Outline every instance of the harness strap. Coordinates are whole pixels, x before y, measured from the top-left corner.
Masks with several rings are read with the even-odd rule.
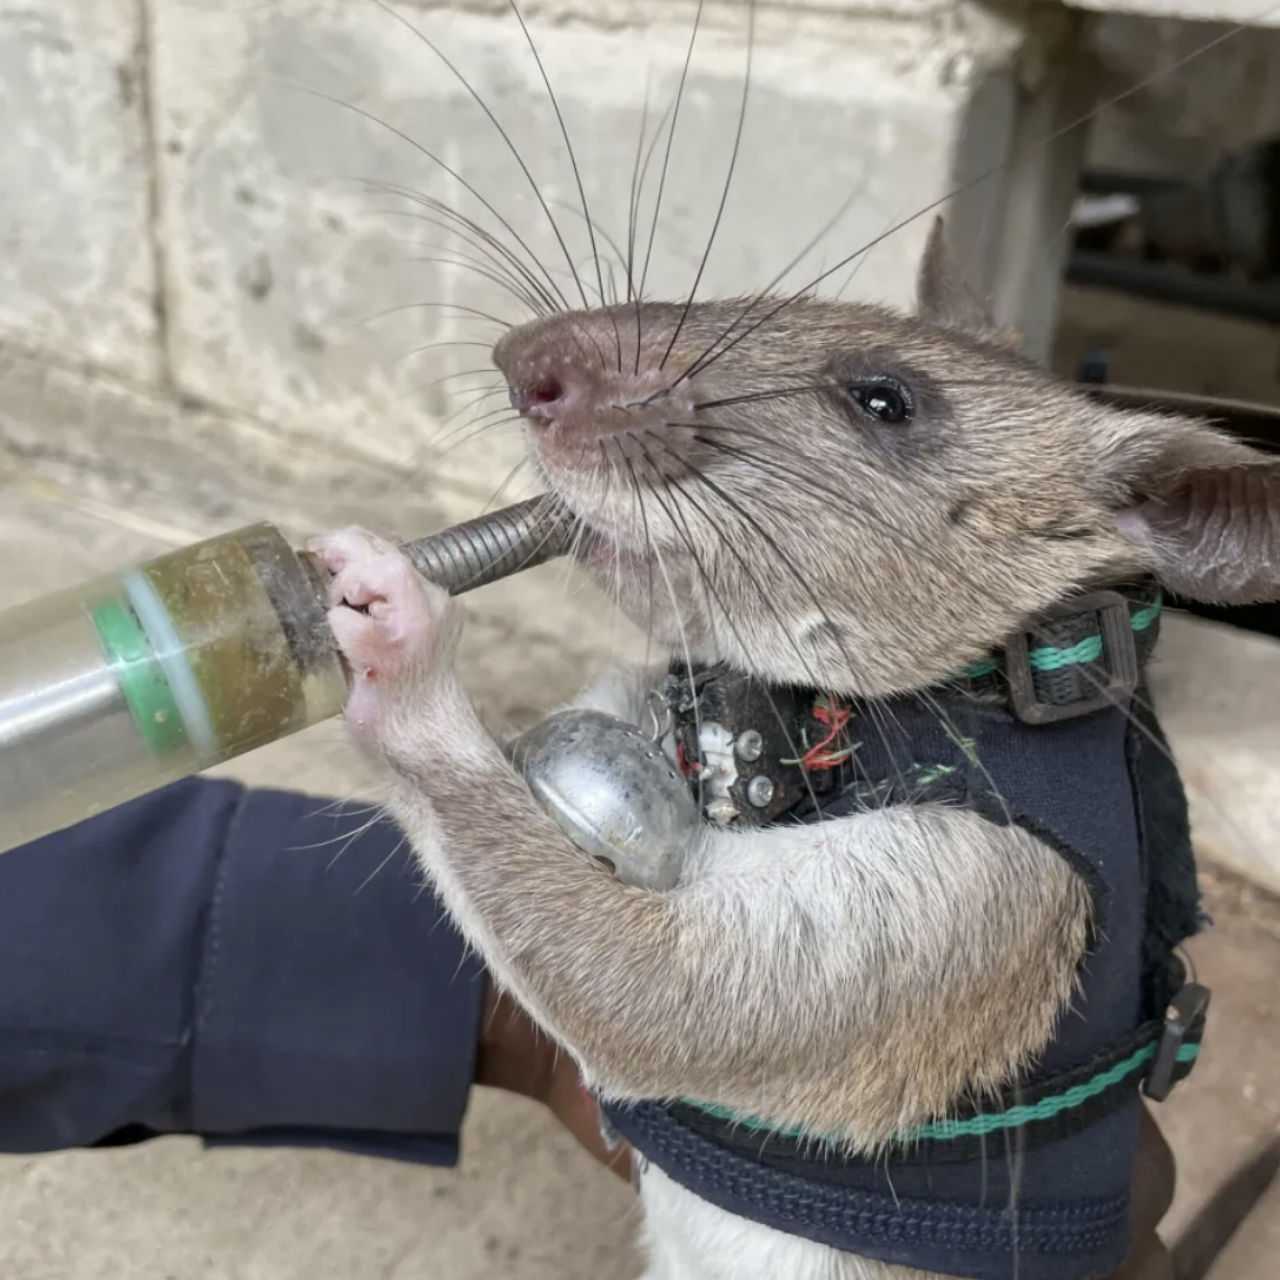
[[[1023,1273],[1041,1280],[1078,1280],[1083,1275],[1107,1275],[1122,1263],[1128,1244],[1129,1195],[1127,1186],[1065,1204],[1021,1200],[1004,1189],[977,1203],[939,1198],[917,1177],[914,1194],[886,1183],[883,1174],[867,1186],[822,1179],[823,1159],[812,1158],[801,1171],[768,1168],[757,1149],[747,1156],[731,1152],[678,1121],[659,1104],[644,1102],[631,1105],[605,1104],[602,1109],[613,1135],[629,1144],[642,1162],[651,1161],[674,1181],[723,1210],[830,1247],[891,1263],[979,1280],[1006,1280]],[[993,1161],[993,1179],[1007,1161]]]
[[[607,1130],[702,1198],[729,1211],[844,1250],[983,1280],[1010,1280],[1010,1256],[1035,1257],[1036,1280],[1069,1280],[1114,1269],[1124,1248],[1129,1190],[1119,1184],[1114,1154],[1131,1142],[1139,1093],[1160,1101],[1191,1071],[1200,1053],[1210,993],[1187,978],[1171,946],[1162,954],[1144,958],[1144,973],[1167,977],[1144,988],[1143,1023],[1095,1052],[1096,1037],[1077,1051],[1093,1055],[1069,1069],[1024,1077],[1000,1091],[961,1099],[954,1110],[895,1137],[881,1149],[852,1154],[840,1138],[683,1099],[602,1103]],[[821,690],[764,685],[723,666],[671,665],[664,694],[679,761],[708,819],[746,827],[837,818],[842,811],[949,798],[983,813],[989,777],[976,751],[985,732],[1003,733],[1004,769],[1017,768],[1014,750],[1043,736],[1059,766],[1078,748],[1119,751],[1113,716],[1142,709],[1143,671],[1157,642],[1161,604],[1158,583],[1149,581],[1073,598],[1035,619],[990,655],[923,695],[869,702],[826,697]],[[1011,1218],[1007,1196],[986,1200],[991,1156],[1025,1152],[1037,1188],[1057,1187],[1056,1144],[1070,1140],[1070,1158],[1087,1169],[1065,1204],[1021,1201]],[[1112,827],[1076,822],[1069,808],[1063,856],[1071,856],[1077,839],[1101,858]],[[1123,1009],[1107,1012],[1115,1035],[1128,1023]],[[1002,817],[1032,827],[1041,811],[1033,803],[1028,815]],[[1113,806],[1125,803],[1115,787],[1103,790]],[[1032,727],[1074,720],[1044,734]],[[956,713],[939,721],[941,704]],[[1054,1039],[1058,1062],[1066,1041]],[[1129,856],[1124,837],[1115,856]]]
[[[993,1106],[967,1108],[952,1117],[928,1123],[894,1140],[887,1150],[874,1156],[877,1163],[891,1167],[975,1161],[990,1155],[993,1141],[1026,1151],[1061,1140],[1100,1122],[1130,1102],[1140,1082],[1147,1096],[1159,1101],[1192,1070],[1200,1051],[1209,999],[1208,990],[1196,984],[1184,984],[1164,1019],[1153,1019],[1082,1065],[1004,1090]],[[778,1169],[829,1182],[842,1183],[851,1168],[865,1168],[868,1155],[842,1156],[833,1141],[799,1128],[787,1128],[719,1108],[683,1100],[667,1106],[666,1111],[685,1128],[720,1147]]]
[[[739,826],[758,826],[819,811],[849,788],[867,781],[847,726],[851,717],[869,709],[856,700],[826,706],[816,690],[765,686],[742,673],[721,667],[691,669],[678,659],[670,665],[664,696],[682,762],[702,809],[715,818],[703,787],[702,729],[709,724],[728,725],[754,743],[750,752],[735,746],[735,779],[726,791],[732,821]],[[937,687],[936,694],[1007,707],[1025,724],[1043,725],[1129,704],[1140,685],[1142,672],[1157,642],[1162,603],[1159,585],[1153,580],[1122,589],[1075,597],[1044,613],[1004,646]]]
[[[1141,586],[1074,597],[1039,616],[1028,631],[1012,636],[1002,650],[967,667],[953,685],[979,698],[1005,700],[1024,723],[1044,724],[1101,710],[1133,695],[1158,639],[1162,600],[1158,584],[1151,582]]]

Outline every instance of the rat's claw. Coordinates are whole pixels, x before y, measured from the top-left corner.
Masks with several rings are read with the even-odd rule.
[[[436,670],[444,656],[442,638],[453,630],[445,625],[449,606],[448,594],[423,579],[400,548],[360,528],[351,528],[312,540],[309,545],[334,575],[330,588],[329,624],[352,673],[353,687],[348,709],[348,721],[363,734],[374,724],[380,692],[387,684]]]
[[[307,545],[334,576],[329,586],[329,602],[335,606],[343,603],[359,608],[369,604],[377,593],[370,590],[370,572],[375,564],[405,558],[395,545],[362,528],[353,526],[342,530],[310,539]],[[366,572],[354,576],[346,571],[353,566],[362,566]]]

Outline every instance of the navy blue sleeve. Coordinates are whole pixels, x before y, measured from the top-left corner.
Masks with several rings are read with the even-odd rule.
[[[164,1133],[198,1134],[209,1142],[321,1145],[439,1164],[456,1162],[458,1133],[474,1076],[483,994],[483,973],[421,879],[398,829],[365,808],[343,807],[305,796],[198,778],[179,784],[0,857],[0,1151],[22,1153],[125,1143]]]

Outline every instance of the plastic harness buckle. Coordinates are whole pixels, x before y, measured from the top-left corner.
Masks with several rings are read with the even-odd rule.
[[[1012,710],[1023,723],[1037,726],[1076,718],[1113,707],[1131,698],[1138,687],[1140,676],[1138,654],[1130,617],[1129,605],[1125,597],[1114,591],[1102,591],[1076,597],[1048,610],[1040,616],[1040,623],[1047,624],[1056,619],[1093,613],[1097,615],[1102,648],[1098,663],[1089,665],[1102,668],[1091,692],[1064,703],[1048,702],[1038,697],[1032,660],[1033,636],[1024,631],[1010,637],[1005,646],[1004,659]]]
[[[1166,1012],[1164,1028],[1143,1086],[1143,1093],[1153,1101],[1162,1102],[1168,1097],[1177,1081],[1188,1073],[1194,1058],[1183,1051],[1197,1043],[1203,1031],[1211,994],[1208,988],[1195,983],[1187,983],[1172,1000]]]

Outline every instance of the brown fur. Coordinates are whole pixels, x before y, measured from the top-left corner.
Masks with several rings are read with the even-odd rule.
[[[582,559],[636,619],[672,651],[735,664],[764,678],[868,696],[925,686],[979,657],[1071,592],[1154,570],[1181,591],[1224,602],[1280,596],[1280,466],[1198,423],[1102,406],[1013,354],[953,273],[939,227],[924,261],[917,319],[849,303],[765,300],[631,306],[553,316],[509,331],[494,352],[529,425],[531,453],[545,480],[589,530]],[[320,544],[337,576],[332,624],[357,676],[348,721],[391,767],[393,808],[455,917],[497,975],[609,1095],[627,1097],[684,1095],[841,1136],[852,1146],[872,1150],[903,1128],[947,1112],[966,1087],[994,1088],[1047,1043],[1073,994],[1089,928],[1089,893],[1060,857],[1027,833],[943,806],[892,807],[806,828],[743,833],[708,827],[690,850],[683,882],[667,895],[626,888],[594,869],[541,810],[477,720],[451,672],[457,613],[443,593],[422,583],[394,549],[355,531]],[[905,387],[915,411],[908,421],[881,421],[855,391]],[[609,709],[638,717],[645,679],[613,685]],[[853,1259],[821,1274],[860,1279],[882,1271]]]

